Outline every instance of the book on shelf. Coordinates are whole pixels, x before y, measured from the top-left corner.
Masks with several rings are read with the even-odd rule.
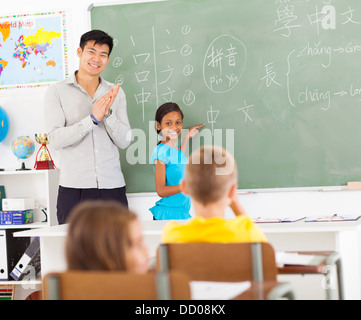
[[[0,211],[0,225],[20,225],[32,223],[34,222],[33,217],[33,210],[26,210],[22,211]]]
[[[3,300],[13,300],[14,298],[14,285],[5,284],[1,284],[0,282],[0,301]]]

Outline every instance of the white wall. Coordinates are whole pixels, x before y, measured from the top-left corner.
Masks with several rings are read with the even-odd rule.
[[[361,212],[361,191],[334,191],[326,192],[297,190],[297,192],[277,192],[240,195],[241,200],[250,216],[274,217],[299,216],[304,215],[309,216],[324,215],[336,213],[341,214],[348,214]],[[28,135],[33,139],[35,133],[44,133],[43,104],[43,99],[46,88],[6,90],[0,91],[0,104],[7,112],[10,118],[11,125],[9,133],[5,140],[0,143],[0,168],[13,169],[21,165],[12,153],[11,146],[13,139],[20,135]],[[91,3],[101,3],[105,1],[93,0],[65,0],[61,1],[37,0],[19,0],[15,2],[8,1],[1,3],[1,16],[16,14],[66,10],[66,14],[69,55],[69,71],[72,72],[77,69],[78,61],[76,54],[80,36],[90,29],[88,8]],[[134,210],[144,219],[152,219],[148,209],[159,198],[153,194],[144,195],[129,196],[130,207]],[[25,162],[27,167],[33,167],[35,160],[35,154]],[[51,151],[56,163],[56,153],[49,146]],[[124,2],[143,2],[138,0]],[[232,215],[229,211],[227,215]]]
[[[43,103],[43,99],[46,87],[41,88],[1,90],[0,95],[0,104],[6,111],[10,119],[10,129],[8,135],[0,144],[0,168],[11,169],[19,167],[19,162],[13,154],[11,150],[12,141],[18,136],[27,135],[35,141],[34,134],[44,132]],[[89,27],[87,12],[87,8],[89,1],[79,0],[75,1],[65,0],[61,2],[59,1],[33,0],[33,1],[20,0],[16,2],[7,1],[2,3],[1,16],[14,15],[24,13],[28,14],[44,12],[66,10],[68,36],[69,58],[69,71],[74,70],[77,65],[76,56],[70,52],[75,52],[81,34],[87,31]],[[30,168],[34,166],[36,152],[35,154],[25,161],[26,166]],[[37,143],[36,150],[40,147]]]
[[[47,87],[40,87],[42,88],[2,90],[0,92],[0,104],[6,111],[10,119],[10,129],[7,136],[0,144],[0,168],[13,169],[20,166],[18,161],[11,151],[12,141],[18,136],[27,135],[35,141],[34,134],[44,132],[43,103],[43,98]],[[91,4],[102,3],[110,3],[100,0],[66,0],[58,1],[50,0],[20,0],[15,2],[9,1],[3,1],[1,5],[1,16],[37,13],[53,11],[66,11],[66,24],[68,43],[69,72],[72,73],[78,68],[78,60],[76,53],[81,35],[85,32],[90,30],[90,24],[88,8]],[[26,166],[30,168],[34,167],[36,151],[30,158],[25,160]],[[118,1],[115,3],[140,2],[145,2],[140,0],[126,1]],[[56,159],[56,152],[52,150],[52,154]],[[36,150],[38,150],[39,145],[37,143]]]

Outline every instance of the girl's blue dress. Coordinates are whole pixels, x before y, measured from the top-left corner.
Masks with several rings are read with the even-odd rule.
[[[152,158],[153,168],[155,160],[158,159],[166,164],[166,186],[178,185],[183,178],[187,161],[187,159],[184,152],[171,147],[160,142],[153,150]],[[156,202],[155,206],[149,209],[156,220],[185,219],[187,219],[191,217],[189,213],[190,207],[190,198],[182,193],[179,193],[171,196],[162,198]]]

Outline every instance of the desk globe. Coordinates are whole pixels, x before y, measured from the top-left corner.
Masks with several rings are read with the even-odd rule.
[[[12,146],[12,150],[15,156],[19,159],[26,159],[30,157],[31,157],[35,150],[35,145],[33,141],[27,136],[20,136],[15,139],[14,140]],[[23,161],[22,164],[21,168],[16,170],[30,170],[25,167],[25,163]]]

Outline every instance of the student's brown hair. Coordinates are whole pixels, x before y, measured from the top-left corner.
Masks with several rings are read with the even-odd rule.
[[[186,168],[185,179],[186,188],[192,198],[204,205],[217,201],[223,197],[228,192],[229,192],[232,185],[237,184],[237,170],[236,163],[233,156],[223,148],[214,146],[204,146],[192,153]]]
[[[69,223],[67,239],[66,240],[66,258],[69,270],[93,270],[126,271],[126,257],[127,249],[131,246],[129,234],[129,223],[137,218],[136,214],[130,211],[122,205],[112,201],[87,201],[78,205],[71,213],[67,222]]]

